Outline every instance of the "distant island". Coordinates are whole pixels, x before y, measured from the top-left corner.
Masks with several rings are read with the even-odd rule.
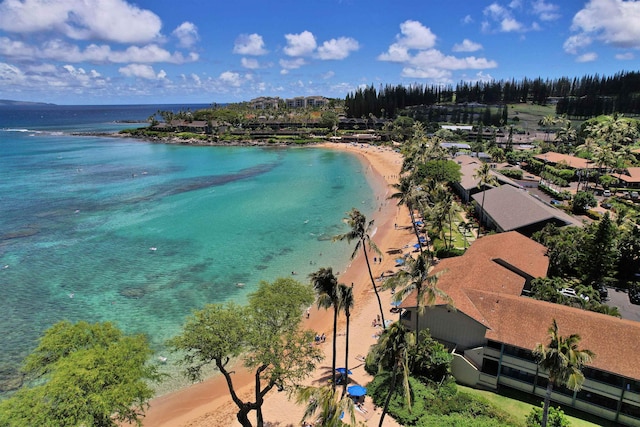
[[[40,102],[34,102],[22,101],[10,100],[0,99],[0,106],[29,106],[34,105],[32,106],[39,105],[56,105],[56,104]]]

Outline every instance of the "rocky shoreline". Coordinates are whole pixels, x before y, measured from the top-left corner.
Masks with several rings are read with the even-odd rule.
[[[138,135],[129,133],[113,132],[75,132],[70,135],[77,136],[89,136],[98,137],[121,138],[129,138],[147,142],[166,144],[173,144],[199,146],[250,146],[273,147],[302,146],[306,146],[320,144],[327,142],[324,138],[314,142],[307,142],[303,144],[290,141],[284,141],[272,142],[264,140],[246,140],[224,141],[209,139],[205,140],[197,138],[182,138],[175,136],[160,136]]]

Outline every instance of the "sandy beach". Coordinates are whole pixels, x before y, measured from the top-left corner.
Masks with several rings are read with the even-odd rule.
[[[376,194],[379,209],[374,215],[374,228],[372,239],[383,253],[382,261],[371,265],[374,277],[378,278],[384,272],[396,270],[394,260],[399,256],[386,253],[391,249],[400,249],[411,246],[415,238],[410,227],[410,219],[405,207],[397,207],[395,200],[387,200],[392,191],[391,185],[397,182],[402,160],[401,155],[388,148],[360,145],[325,143],[315,147],[349,151],[357,155],[366,164],[366,172]],[[144,427],[158,427],[235,426],[239,425],[235,417],[237,408],[230,398],[223,376],[219,375],[195,385],[153,399],[143,421]],[[339,272],[339,282],[354,285],[355,306],[351,318],[348,366],[352,372],[351,383],[365,385],[372,379],[364,370],[362,359],[376,340],[375,334],[382,328],[372,326],[372,320],[380,313],[363,256],[359,254],[344,272]],[[305,383],[316,386],[326,384],[331,375],[332,311],[318,310],[313,306],[309,318],[303,320],[303,327],[325,334],[328,340],[322,345],[325,358]],[[305,408],[287,400],[286,392],[278,392],[274,390],[267,395],[263,409],[265,422],[275,426],[299,426]],[[253,376],[239,365],[234,376],[234,385],[239,394],[249,400],[253,394]],[[365,412],[356,412],[356,420],[372,426],[378,424],[381,411],[374,407],[370,399],[365,399]],[[345,324],[344,317],[340,317],[337,341],[338,366],[344,366]],[[382,292],[381,296],[386,319],[397,320],[397,315],[390,312],[391,292]],[[397,424],[388,416],[384,425],[393,426]],[[404,249],[405,254],[411,249]]]

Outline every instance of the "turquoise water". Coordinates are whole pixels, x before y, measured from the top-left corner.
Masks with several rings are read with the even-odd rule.
[[[3,294],[0,321],[1,374],[5,382],[14,376],[22,359],[35,345],[39,334],[58,320],[112,321],[128,333],[147,333],[158,354],[167,355],[162,342],[177,333],[187,314],[207,303],[232,300],[242,303],[259,282],[296,273],[296,278],[307,281],[307,275],[322,266],[332,266],[337,272],[345,269],[352,248],[344,243],[332,243],[331,237],[346,230],[341,220],[353,206],[369,215],[375,210],[375,200],[361,161],[346,153],[314,148],[193,147],[156,144],[126,139],[72,135],[45,127],[8,126],[0,121],[0,288]],[[114,128],[113,122],[96,127]]]

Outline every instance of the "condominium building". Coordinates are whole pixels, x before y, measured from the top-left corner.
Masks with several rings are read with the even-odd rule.
[[[512,231],[483,237],[474,242],[463,256],[441,260],[431,274],[440,274],[437,285],[453,300],[453,306],[441,299],[418,318],[421,328],[428,329],[433,337],[446,345],[453,355],[452,372],[458,382],[472,386],[491,388],[507,387],[525,392],[543,399],[548,381],[547,373],[540,369],[531,352],[538,343],[549,344],[548,329],[555,318],[561,335],[580,334],[580,347],[595,352],[595,358],[583,371],[585,378],[581,391],[574,392],[564,387],[554,387],[551,400],[626,426],[640,426],[640,323],[562,305],[532,299],[523,295],[534,278],[546,276],[549,262],[545,247],[516,232]],[[408,328],[414,328],[417,304],[415,293],[405,299],[400,307],[404,309],[402,320]]]

